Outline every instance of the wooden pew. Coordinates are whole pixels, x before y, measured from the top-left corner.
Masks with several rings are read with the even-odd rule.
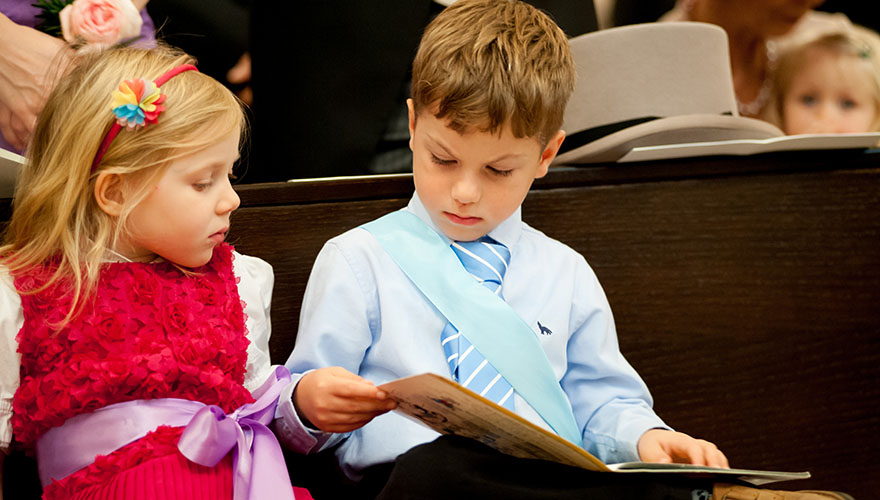
[[[880,173],[877,154],[854,151],[816,151],[737,158],[710,158],[556,169],[535,184],[523,207],[524,220],[582,253],[599,276],[614,311],[622,351],[651,387],[657,412],[674,428],[718,443],[736,467],[810,471],[813,479],[779,484],[786,489],[835,489],[849,492],[857,498],[873,498],[880,487],[880,437],[880,220]],[[294,345],[300,302],[313,259],[326,239],[406,204],[412,190],[411,177],[399,175],[318,180],[238,186],[243,205],[233,216],[231,239],[239,251],[262,257],[274,265],[276,280],[272,309],[273,331],[271,347],[274,362],[283,363]]]
[[[523,207],[524,220],[582,253],[600,277],[614,311],[622,350],[652,389],[657,412],[674,428],[717,442],[735,466],[782,470],[811,470],[813,479],[780,484],[790,489],[818,488],[847,490],[859,498],[872,498],[880,487],[880,437],[880,203],[879,155],[853,151],[815,151],[740,158],[715,158],[557,169],[535,184]],[[275,266],[272,360],[283,363],[293,346],[301,298],[314,256],[326,239],[406,204],[413,188],[410,176],[397,176],[241,186],[242,208],[234,215],[232,240],[240,251],[263,257]]]

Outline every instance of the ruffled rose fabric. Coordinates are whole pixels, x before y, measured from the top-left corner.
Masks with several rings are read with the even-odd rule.
[[[175,397],[216,404],[228,413],[254,399],[243,386],[248,343],[243,309],[232,267],[232,247],[223,245],[216,248],[211,262],[187,275],[169,263],[111,263],[103,267],[95,298],[75,319],[60,330],[51,328],[66,315],[71,298],[64,286],[55,286],[34,294],[21,293],[37,289],[49,280],[52,270],[49,266],[15,278],[15,285],[21,296],[25,322],[17,338],[22,356],[21,384],[13,399],[13,428],[16,439],[31,448],[42,433],[72,417],[110,404],[130,400]],[[67,498],[80,489],[103,482],[115,474],[156,457],[177,453],[176,444],[182,429],[160,428],[147,436],[96,461],[90,466],[46,487],[43,498]]]

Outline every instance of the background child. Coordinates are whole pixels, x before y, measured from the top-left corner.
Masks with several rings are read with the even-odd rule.
[[[880,131],[880,39],[876,32],[859,26],[853,26],[849,29],[824,34],[792,47],[781,54],[775,74],[772,90],[773,102],[771,119],[787,134],[832,133],[858,133]]]
[[[288,375],[270,368],[268,347],[272,268],[262,260],[237,254],[224,241],[231,213],[240,202],[229,181],[245,122],[242,106],[221,84],[196,71],[187,55],[164,48],[154,50],[120,49],[86,57],[53,91],[39,120],[14,200],[14,210],[0,254],[0,448],[9,449],[12,429],[16,440],[36,452],[45,498],[209,499],[236,498],[294,498],[279,446],[264,425],[272,420],[277,395]],[[236,410],[254,420],[243,426],[255,445],[233,453],[236,420],[222,418]],[[255,468],[249,471],[242,454],[253,454]]]
[[[348,478],[360,481],[360,495],[386,498],[696,498],[694,490],[712,486],[669,479],[635,479],[502,455],[476,442],[438,434],[391,411],[396,405],[375,385],[427,371],[451,377],[540,426],[551,429],[609,463],[636,460],[728,466],[726,458],[713,444],[671,431],[651,409],[651,397],[644,383],[619,352],[612,314],[599,282],[581,255],[522,222],[520,206],[534,180],[545,175],[565,136],[560,128],[566,103],[574,85],[574,65],[565,35],[545,14],[520,1],[460,0],[440,13],[425,31],[413,65],[412,98],[408,103],[415,194],[406,208],[329,240],[318,255],[305,293],[296,346],[287,363],[297,383],[282,394],[276,426],[280,438],[296,451],[310,453],[336,446],[335,455]],[[484,306],[496,307],[488,317],[520,328],[502,328],[493,338],[515,346],[509,349],[494,347],[468,319],[457,317],[457,310],[474,310],[473,317],[484,318]],[[463,275],[460,289],[441,285]],[[715,493],[730,493],[741,488],[724,487]]]

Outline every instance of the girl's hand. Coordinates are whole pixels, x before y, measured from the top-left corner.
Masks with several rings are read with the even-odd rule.
[[[704,440],[696,439],[686,434],[662,429],[651,429],[643,434],[638,443],[638,451],[642,461],[660,463],[684,463],[723,468],[729,468],[727,457],[712,443]]]
[[[31,137],[36,121],[37,114],[41,111],[50,92],[73,54],[73,52],[62,39],[56,38],[29,27],[18,25],[0,13],[0,132],[10,144],[19,149],[24,149]]]
[[[308,425],[323,431],[340,433],[352,431],[361,427],[377,416],[396,408],[397,404],[384,392],[375,387],[373,383],[340,367],[329,367],[315,370],[303,376],[297,385],[293,397],[294,406],[299,416]]]

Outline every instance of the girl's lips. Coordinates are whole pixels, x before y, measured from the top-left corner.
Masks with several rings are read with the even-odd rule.
[[[483,219],[478,217],[461,217],[455,214],[448,212],[444,212],[444,214],[451,222],[456,224],[470,226],[479,223]]]
[[[227,230],[225,229],[215,233],[210,236],[209,235],[209,239],[217,243],[222,243],[225,239],[225,237]]]

